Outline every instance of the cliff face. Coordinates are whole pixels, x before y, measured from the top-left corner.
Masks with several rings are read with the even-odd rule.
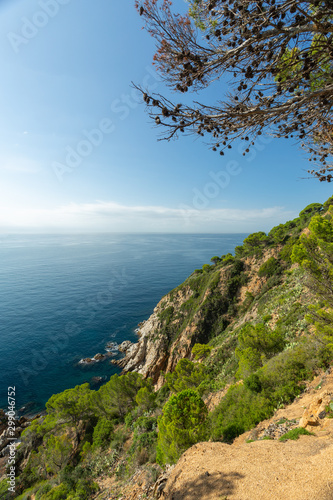
[[[215,335],[221,332],[224,328],[238,319],[238,310],[247,299],[247,294],[258,294],[267,281],[266,277],[258,277],[258,271],[261,265],[271,257],[278,257],[279,247],[264,250],[260,257],[251,257],[231,263],[223,267],[213,265],[208,272],[194,273],[181,285],[164,297],[156,306],[153,313],[140,329],[138,342],[124,348],[125,354],[124,358],[114,362],[126,372],[135,370],[146,378],[152,378],[157,390],[164,384],[164,378],[162,372],[167,373],[172,372],[180,359],[191,357],[191,351],[195,343],[199,342],[206,343],[209,339],[207,331]]]
[[[193,345],[192,338],[196,332],[195,320],[183,330],[177,339],[170,344],[169,338],[165,328],[168,320],[163,318],[163,313],[172,307],[172,315],[177,316],[183,304],[187,302],[193,294],[192,290],[188,287],[184,287],[173,294],[166,295],[156,306],[153,313],[149,318],[141,327],[138,333],[139,337],[139,341],[131,345],[126,349],[124,358],[114,363],[123,368],[124,372],[131,371],[136,371],[141,374],[146,378],[152,378],[158,389],[163,383],[163,377],[160,372],[169,372],[173,370],[179,360],[189,356]],[[170,329],[177,329],[179,319],[170,320]]]

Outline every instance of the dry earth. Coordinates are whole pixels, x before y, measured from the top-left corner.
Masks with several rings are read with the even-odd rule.
[[[113,476],[99,481],[101,489],[96,498],[111,500],[138,500],[158,498],[165,500],[333,500],[333,419],[323,415],[323,407],[333,399],[333,368],[328,372],[322,374],[312,381],[300,398],[286,408],[278,410],[272,418],[261,423],[254,429],[238,437],[232,445],[209,442],[197,444],[184,453],[177,464],[161,475],[155,485],[149,479],[145,470],[139,468],[131,481],[126,484],[117,482]],[[316,436],[302,436],[296,441],[279,442],[278,437],[286,429],[304,425],[309,421],[313,423],[305,427]],[[221,390],[216,396],[208,399],[211,409],[220,401],[222,394]],[[268,434],[275,439],[269,440],[259,439]],[[248,439],[258,439],[247,444]],[[288,421],[281,424],[284,419]]]
[[[333,500],[333,442],[328,440],[309,436],[301,436],[298,441],[288,441],[284,443],[277,441],[258,441],[248,444],[244,443],[237,446],[230,446],[220,443],[201,443],[194,446],[183,455],[168,480],[164,492],[163,498],[170,500],[227,500]]]
[[[331,374],[327,373],[316,378],[309,386],[306,392],[291,405],[276,412],[273,418],[259,424],[256,429],[242,435],[231,445],[220,443],[199,443],[185,452],[168,478],[162,498],[166,500],[308,500],[333,500],[333,420],[326,417],[317,418],[325,401],[333,399],[333,369]],[[296,420],[295,426],[299,425],[300,420],[305,413],[317,425],[306,425],[307,429],[315,433],[315,436],[302,436],[296,441],[262,440],[246,443],[249,438],[261,437],[269,426],[274,428],[280,419]]]

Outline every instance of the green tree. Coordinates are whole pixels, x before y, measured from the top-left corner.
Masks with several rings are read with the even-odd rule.
[[[212,347],[206,344],[203,344],[197,343],[193,346],[192,350],[192,354],[196,360],[202,360],[209,356],[210,353],[212,349]]]
[[[258,271],[258,276],[261,277],[267,277],[267,278],[280,274],[282,270],[281,265],[279,261],[273,257],[270,257],[269,259],[262,264]]]
[[[57,436],[52,434],[44,440],[43,446],[39,447],[38,451],[41,457],[41,463],[43,463],[47,473],[55,475],[62,469],[66,466],[70,457],[73,447],[72,443],[67,435]]]
[[[245,238],[243,243],[243,247],[247,253],[252,254],[254,254],[261,253],[261,249],[266,246],[268,242],[268,238],[265,232],[260,231],[255,233],[250,234],[247,238]]]
[[[127,412],[136,405],[135,399],[139,389],[148,385],[148,382],[144,381],[142,376],[135,372],[130,372],[120,376],[114,374],[106,384],[101,387],[98,391],[94,393],[93,401],[96,406],[97,412],[103,416],[110,418],[117,417],[124,418]]]
[[[285,339],[283,333],[278,329],[273,331],[263,324],[252,325],[247,323],[241,330],[238,337],[238,346],[235,351],[236,356],[239,361],[239,368],[237,372],[237,377],[247,377],[254,371],[263,365],[265,361],[283,350],[285,343]]]
[[[308,277],[307,286],[312,289],[318,298],[318,303],[310,308],[309,321],[315,322],[317,337],[320,342],[333,348],[333,250],[333,209],[331,206],[326,217],[316,215],[312,218],[308,228],[309,232],[301,235],[299,243],[294,246],[291,259],[301,265],[306,272]]]
[[[101,417],[94,428],[93,435],[93,448],[99,448],[106,447],[109,442],[114,429],[114,425],[112,421],[103,417]]]
[[[208,411],[206,406],[196,391],[189,389],[181,392],[171,397],[164,407],[162,416],[158,420],[158,433],[157,462],[161,464],[171,463],[175,463],[183,452],[188,448],[197,442],[205,440],[208,436],[207,425],[207,417]]]
[[[148,387],[142,387],[138,392],[135,398],[135,401],[138,406],[138,409],[140,413],[144,413],[151,410],[155,407],[156,395],[154,391],[152,386]]]
[[[173,392],[178,393],[186,389],[198,388],[202,382],[204,382],[207,377],[205,365],[194,363],[186,358],[182,358],[177,364],[175,370],[171,373],[166,374],[167,383],[169,387]]]
[[[49,415],[55,416],[58,420],[62,420],[71,424],[74,426],[78,437],[78,426],[80,421],[89,419],[94,413],[94,409],[92,401],[92,392],[89,387],[88,383],[66,390],[61,393],[51,396],[51,397],[46,404],[46,408]]]
[[[221,261],[221,258],[217,256],[215,256],[211,258],[211,262],[215,265]]]
[[[331,0],[282,0],[278,1],[264,0],[250,2],[229,0],[228,5],[222,0],[189,0],[189,11],[183,15],[175,12],[169,0],[137,0],[136,5],[145,22],[147,31],[154,37],[157,47],[154,61],[165,82],[175,90],[184,93],[192,89],[197,92],[219,79],[228,78],[227,90],[218,103],[199,103],[196,96],[193,105],[188,98],[184,104],[172,102],[161,95],[149,95],[145,89],[140,89],[151,117],[162,130],[163,138],[170,139],[186,132],[211,137],[211,148],[223,155],[231,146],[234,139],[244,140],[244,155],[249,153],[260,135],[267,130],[275,136],[287,138],[292,137],[304,145],[304,138],[310,141],[311,147],[309,152],[312,159],[319,162],[320,169],[311,171],[321,180],[331,180],[332,130],[332,35],[333,6]]]

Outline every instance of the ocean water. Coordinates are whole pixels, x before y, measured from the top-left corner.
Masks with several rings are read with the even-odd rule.
[[[104,353],[107,342],[137,341],[135,330],[139,322],[148,318],[158,301],[169,291],[180,284],[197,268],[210,261],[211,256],[233,252],[235,246],[241,244],[246,234],[197,235],[159,234],[100,234],[94,235],[10,235],[0,237],[0,408],[6,408],[8,386],[16,386],[16,408],[23,413],[33,413],[42,410],[50,395],[89,381],[94,388],[94,376],[106,379],[120,370],[110,363],[110,359],[89,365],[79,364],[80,359]]]

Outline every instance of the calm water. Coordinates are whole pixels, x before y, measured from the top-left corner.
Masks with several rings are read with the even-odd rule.
[[[232,252],[235,246],[241,244],[246,234],[203,235],[115,235],[105,234],[101,235],[13,235],[0,238],[0,406],[6,407],[7,386],[15,386],[17,409],[26,404],[26,411],[33,412],[40,410],[51,395],[84,382],[90,382],[93,377],[100,376],[109,377],[118,370],[108,360],[87,366],[77,365],[80,359],[104,352],[108,341],[136,340],[135,328],[139,322],[149,317],[160,298],[185,280],[195,269],[210,261],[211,256]]]

